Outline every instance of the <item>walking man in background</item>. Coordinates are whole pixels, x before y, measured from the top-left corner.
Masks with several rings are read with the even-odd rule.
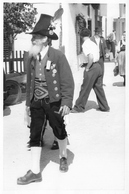
[[[42,176],[40,170],[40,159],[42,147],[42,136],[47,118],[59,145],[59,152],[60,164],[59,168],[61,172],[68,172],[67,155],[67,134],[64,122],[65,115],[69,114],[72,107],[73,96],[74,90],[74,82],[71,70],[68,62],[64,54],[60,51],[55,49],[50,46],[52,40],[57,40],[58,36],[54,32],[55,27],[53,23],[56,18],[45,14],[41,14],[40,18],[36,25],[34,29],[30,34],[32,34],[32,46],[29,52],[29,57],[27,67],[27,78],[26,101],[26,111],[27,115],[31,117],[30,130],[30,138],[31,158],[32,164],[30,165],[30,169],[26,174],[26,175],[17,179],[17,184],[24,185],[34,182],[42,181]],[[56,17],[63,14],[63,9],[59,9],[57,14],[55,14]]]
[[[103,36],[102,38],[102,29],[98,27],[96,27],[95,30],[95,32],[94,36],[91,37],[91,39],[94,43],[95,42],[99,49],[99,64],[101,65],[102,71],[102,85],[105,86],[105,84],[103,84],[104,72],[104,66],[105,56],[107,48],[106,42],[104,38]]]
[[[92,88],[93,88],[94,92],[95,92],[98,103],[99,109],[97,110],[104,111],[109,111],[110,109],[108,105],[108,103],[106,99],[105,93],[103,89],[102,82],[103,72],[102,74],[102,69],[98,61],[99,61],[99,49],[97,45],[92,41],[91,42],[90,37],[91,33],[89,29],[85,28],[80,32],[80,36],[84,39],[83,40],[82,48],[86,58],[87,58],[87,64],[85,64],[84,71],[83,84],[82,82],[81,88],[78,99],[76,101],[74,107],[71,112],[73,113],[84,112],[85,110],[85,106],[87,102],[88,98]]]

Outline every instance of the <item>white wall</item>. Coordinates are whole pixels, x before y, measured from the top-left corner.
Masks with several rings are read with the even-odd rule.
[[[107,5],[107,36],[112,32],[113,28],[113,22],[114,18],[118,18],[119,16],[119,3],[115,4],[117,3],[114,4],[112,3],[108,4]]]
[[[62,46],[64,46],[65,50],[65,54],[68,60],[73,71],[78,69],[77,53],[76,48],[77,47],[76,42],[75,23],[76,15],[79,15],[77,14],[82,13],[84,16],[87,23],[87,6],[77,3],[73,4],[69,3],[62,3],[62,7],[64,10],[64,12],[62,16]],[[42,13],[50,15],[54,15],[55,11],[59,8],[59,3],[42,3],[40,4],[38,3],[34,4],[34,7],[36,7],[38,12],[37,18],[37,22],[39,18],[41,13]],[[19,50],[28,51],[29,47],[30,49],[31,39],[31,35],[27,35],[23,33],[17,36],[17,40],[15,42],[15,50]],[[59,39],[58,41],[54,41],[52,42],[52,46],[56,48],[59,48]],[[57,34],[58,36],[60,32],[60,25],[58,25],[55,31]],[[92,25],[94,24],[93,20],[94,16],[94,12],[91,13]],[[93,31],[94,30],[94,26],[92,26]]]
[[[63,9],[64,9],[64,13],[62,17],[62,46],[64,46],[65,52],[65,54],[70,64],[73,70],[73,67],[77,67],[77,63],[76,48],[76,43],[75,26],[75,11],[70,4],[66,4],[66,3],[62,5]]]
[[[84,15],[86,22],[87,20],[87,7],[82,5],[83,4],[71,4],[63,3],[62,6],[64,9],[64,13],[62,17],[62,21],[63,27],[62,25],[63,36],[62,43],[65,48],[65,52],[66,56],[67,57],[71,67],[73,71],[76,71],[78,69],[77,52],[76,48],[77,48],[76,36],[75,27],[75,23],[76,17],[79,13]]]

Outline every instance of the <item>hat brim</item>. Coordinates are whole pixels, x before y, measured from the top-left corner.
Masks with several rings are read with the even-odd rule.
[[[103,32],[103,30],[94,30],[94,32]]]
[[[33,31],[29,33],[25,33],[27,34],[31,34],[31,35],[35,34],[39,34],[43,36],[47,36],[47,37],[52,39],[53,40],[58,40],[58,35],[57,37],[56,33],[53,32],[53,34],[50,34],[49,31],[43,31],[45,32],[41,31]]]

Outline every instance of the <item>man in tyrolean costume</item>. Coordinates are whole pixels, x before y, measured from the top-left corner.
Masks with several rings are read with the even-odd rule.
[[[67,155],[67,135],[66,128],[64,123],[64,119],[65,115],[69,114],[72,107],[73,96],[74,92],[74,82],[71,69],[67,60],[65,56],[62,52],[51,47],[51,40],[57,40],[58,36],[54,32],[54,21],[63,13],[63,9],[59,9],[53,17],[49,15],[41,14],[40,18],[36,25],[34,29],[30,34],[32,34],[32,46],[29,52],[29,56],[27,66],[26,106],[26,111],[28,116],[30,115],[31,120],[30,125],[30,137],[31,159],[32,163],[29,170],[26,175],[17,179],[17,184],[24,185],[29,183],[42,181],[42,176],[40,170],[40,159],[42,147],[42,136],[47,118],[59,145],[59,152],[60,164],[59,168],[61,172],[68,172]]]

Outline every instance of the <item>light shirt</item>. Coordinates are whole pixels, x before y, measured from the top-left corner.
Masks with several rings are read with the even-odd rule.
[[[113,41],[117,40],[116,39],[115,32],[112,32],[113,37]]]
[[[48,50],[49,46],[48,45],[40,52],[41,56],[41,61],[43,59],[46,54]]]
[[[94,36],[97,44],[99,47],[100,41],[100,37],[98,37]]]
[[[92,41],[91,42],[90,38],[89,38],[85,40],[82,46],[83,51],[86,57],[87,56],[90,54],[94,55],[93,56],[93,62],[95,62],[99,61],[99,49],[97,45]]]
[[[40,82],[42,80],[43,81],[47,80],[45,78],[44,72],[44,68],[46,64],[47,58],[48,58],[47,53],[49,48],[48,44],[45,48],[44,47],[40,53],[41,57],[41,61],[39,61],[40,58],[38,54],[37,56],[36,71],[35,75],[36,73],[36,78],[39,78]]]
[[[95,37],[95,40],[97,44],[99,51],[99,55],[100,53],[100,37],[93,36]]]

